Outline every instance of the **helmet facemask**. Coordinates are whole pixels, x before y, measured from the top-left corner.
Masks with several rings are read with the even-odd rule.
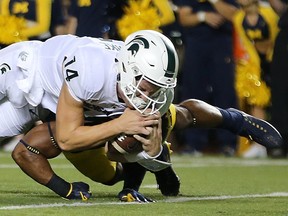
[[[141,113],[144,114],[152,114],[160,110],[165,104],[167,100],[166,91],[168,90],[165,88],[161,87],[157,90],[153,94],[148,96],[143,92],[139,86],[142,81],[145,80],[151,83],[144,75],[143,75],[136,77],[134,82],[129,84],[126,86],[124,94],[126,98],[133,107]]]

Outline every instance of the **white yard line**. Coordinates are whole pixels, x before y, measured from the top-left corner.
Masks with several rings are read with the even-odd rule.
[[[81,202],[65,203],[44,204],[30,205],[26,205],[10,206],[6,206],[0,207],[0,210],[8,210],[25,209],[30,209],[45,208],[64,207],[70,207],[89,206],[108,205],[114,205],[133,204],[138,204],[140,203],[135,203],[129,202],[131,203],[120,202],[109,202],[97,203]]]
[[[0,169],[20,169],[18,165],[16,164],[0,164]],[[74,166],[71,164],[72,165],[67,164],[57,165],[52,164],[53,169],[54,168],[63,169],[70,169],[72,168],[76,170]]]
[[[241,167],[262,166],[288,166],[288,160],[263,160],[259,159],[253,160],[247,159],[249,160],[237,159],[231,159],[227,160],[223,159],[209,159],[209,157],[206,161],[205,159],[193,161],[188,161],[178,160],[178,157],[176,160],[172,161],[173,163],[173,167],[176,168],[182,168],[213,167],[217,167],[221,166],[230,167]],[[6,163],[4,164],[0,164],[0,169],[20,168],[14,163]],[[55,168],[61,168],[59,169],[66,168],[71,168],[75,169],[73,165],[71,164],[53,164],[52,162],[52,167]]]
[[[168,198],[163,202],[169,202],[173,203],[182,202],[194,201],[209,200],[220,200],[237,199],[241,199],[246,198],[244,199],[251,198],[258,198],[277,197],[288,197],[288,192],[273,192],[275,193],[263,194],[254,194],[238,195],[232,196],[228,195],[218,196],[198,197],[181,197],[181,196],[173,198]]]
[[[176,203],[193,201],[218,200],[240,199],[254,198],[281,197],[288,197],[288,193],[286,192],[273,192],[275,193],[263,194],[257,194],[237,195],[233,196],[227,195],[219,196],[197,197],[183,197],[181,196],[173,198],[169,198],[162,200],[158,201],[158,203]],[[140,204],[142,203],[132,202],[128,203],[122,202],[118,201],[120,202],[105,202],[97,203],[81,202],[69,203],[71,204],[65,203],[44,204],[30,205],[5,206],[1,207],[0,206],[0,210],[8,210],[27,209],[50,208],[59,207],[77,207],[81,206],[83,207],[105,205],[123,205]]]

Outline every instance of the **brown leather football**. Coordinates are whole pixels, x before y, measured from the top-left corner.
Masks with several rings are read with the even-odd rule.
[[[114,153],[120,154],[118,153],[123,154],[138,153],[142,151],[143,151],[142,144],[142,143],[137,140],[131,135],[128,135],[122,134],[116,137],[116,138],[108,143],[108,153],[111,154],[116,154]]]

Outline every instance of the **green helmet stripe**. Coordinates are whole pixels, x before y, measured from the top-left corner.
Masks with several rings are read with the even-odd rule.
[[[169,43],[168,45],[164,40],[162,40],[165,45],[167,51],[168,59],[167,70],[166,68],[164,76],[170,78],[172,78],[174,76],[176,68],[176,57],[174,53],[174,51],[170,45],[169,47]]]

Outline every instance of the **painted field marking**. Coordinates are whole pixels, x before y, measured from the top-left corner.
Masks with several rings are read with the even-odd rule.
[[[194,201],[216,200],[242,199],[252,198],[256,198],[283,197],[288,197],[288,193],[286,192],[273,192],[275,193],[263,194],[256,194],[238,195],[232,196],[228,195],[220,196],[196,197],[181,197],[181,196],[173,198],[169,198],[162,200],[158,201],[158,203],[176,203]],[[133,202],[123,202],[117,201],[119,202],[111,202],[91,203],[77,202],[69,204],[65,203],[44,204],[32,205],[5,206],[1,207],[0,206],[0,210],[8,210],[29,209],[47,208],[64,207],[84,207],[106,205],[134,205],[143,204],[144,203]]]
[[[246,167],[267,166],[288,166],[288,160],[258,160],[260,159],[254,160],[243,160],[239,159],[227,160],[216,159],[212,160],[208,159],[209,160],[194,161],[188,162],[183,162],[183,160],[177,160],[173,161],[173,167],[176,168],[188,168],[209,167],[218,167],[222,166],[227,167]],[[75,167],[71,164],[66,163],[68,164],[52,164],[53,169],[54,168],[63,169],[75,169]],[[0,164],[0,169],[12,169],[19,168],[17,164],[13,163],[6,163],[4,164]]]

